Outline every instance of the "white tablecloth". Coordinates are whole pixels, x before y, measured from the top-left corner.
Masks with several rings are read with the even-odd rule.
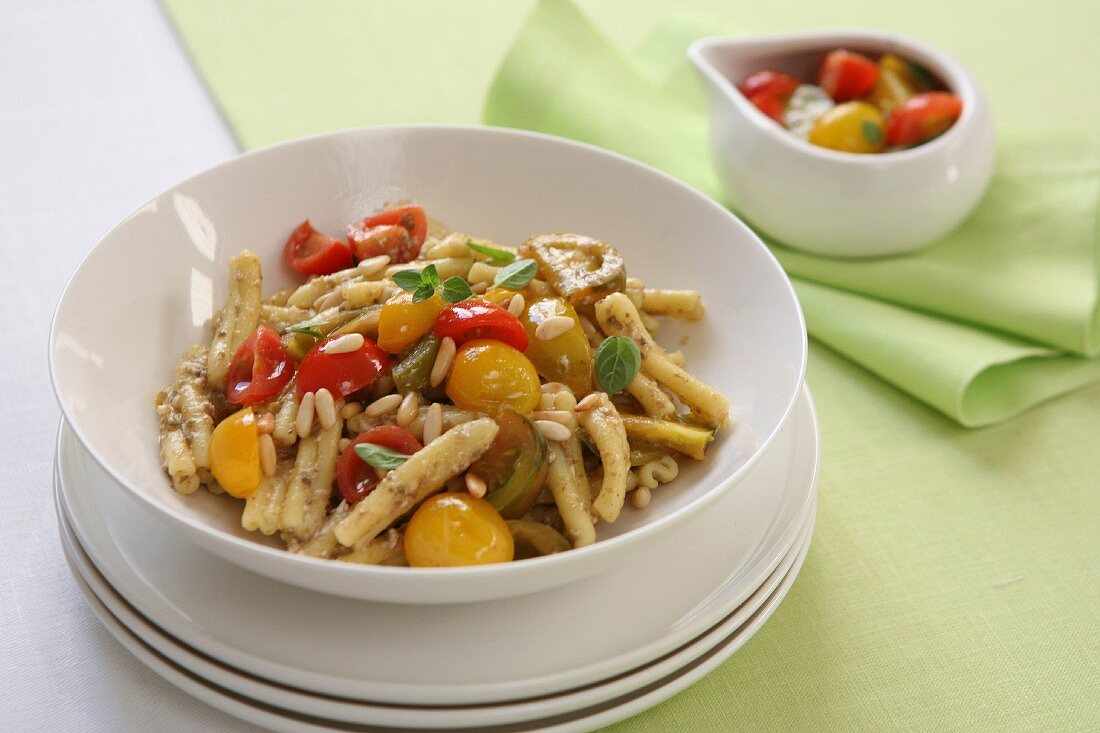
[[[8,405],[0,413],[0,444],[3,450],[0,497],[0,731],[256,731],[176,690],[143,667],[106,632],[86,606],[67,570],[59,543],[51,495],[51,468],[59,414],[49,383],[46,355],[47,334],[54,305],[68,276],[101,235],[130,211],[173,183],[236,153],[236,146],[187,60],[160,8],[151,0],[0,0],[0,307],[0,335],[6,347],[0,382]]]

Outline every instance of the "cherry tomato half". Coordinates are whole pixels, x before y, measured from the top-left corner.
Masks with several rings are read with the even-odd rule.
[[[262,323],[244,342],[234,356],[229,366],[226,381],[226,397],[230,403],[238,405],[253,405],[265,402],[275,397],[291,379],[294,373],[294,365],[282,343],[279,335]]]
[[[885,126],[886,144],[892,146],[909,146],[925,142],[941,134],[949,128],[962,113],[963,105],[959,98],[949,92],[925,92],[911,97],[902,102],[890,113]]]
[[[508,345],[522,352],[528,347],[528,337],[520,321],[506,309],[497,304],[482,300],[471,299],[445,307],[436,320],[434,328],[434,335],[440,339],[450,336],[458,346],[475,339],[492,339]]]
[[[354,263],[350,248],[339,240],[319,233],[315,230],[307,219],[292,232],[284,247],[284,260],[289,267],[305,275],[324,275],[352,267]]]
[[[879,69],[877,64],[865,56],[842,49],[838,49],[826,54],[819,69],[818,84],[837,102],[844,102],[859,98],[871,91],[878,77]]]
[[[307,392],[314,392],[325,387],[337,400],[372,384],[382,375],[390,371],[392,364],[389,356],[372,341],[366,337],[362,347],[355,351],[336,354],[325,353],[326,346],[340,336],[333,336],[319,342],[303,359],[298,369],[297,386],[299,398]]]
[[[767,116],[777,122],[783,125],[783,116],[786,106],[784,100],[778,96],[769,92],[760,92],[750,97],[750,101],[753,105]]]
[[[422,207],[413,205],[389,210],[367,217],[357,223],[350,226],[347,231],[349,243],[355,248],[357,242],[366,254],[358,255],[360,259],[383,254],[390,255],[392,263],[402,263],[412,261],[418,256],[420,248],[427,236],[427,218]],[[394,237],[392,233],[388,233],[384,241],[377,234],[372,238],[369,234],[370,230],[393,226],[403,227],[409,235],[405,240]]]
[[[367,430],[350,443],[340,456],[337,467],[337,484],[343,498],[350,504],[355,504],[367,496],[375,487],[379,481],[372,467],[360,458],[353,448],[361,443],[372,443],[409,456],[421,449],[422,445],[410,431],[397,425],[380,425]]]
[[[779,72],[767,70],[760,70],[749,75],[738,88],[743,95],[750,99],[760,93],[766,93],[780,99],[791,94],[799,86],[800,82],[792,76]]]
[[[416,258],[420,247],[412,241],[408,231],[404,227],[396,225],[388,225],[362,229],[357,224],[348,228],[348,241],[358,261],[381,255],[389,255],[391,262],[400,263],[407,262]]]

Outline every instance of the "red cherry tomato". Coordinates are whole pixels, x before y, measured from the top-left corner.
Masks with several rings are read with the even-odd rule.
[[[962,113],[963,105],[959,98],[949,92],[925,92],[909,98],[897,106],[887,118],[885,129],[886,144],[890,146],[909,146],[925,142],[939,135],[949,128]]]
[[[774,94],[766,92],[760,92],[750,97],[750,102],[768,117],[781,124],[783,123],[783,116],[786,106],[782,99]]]
[[[862,55],[838,48],[825,56],[819,69],[818,84],[838,103],[854,100],[870,92],[878,77],[879,69],[876,63]]]
[[[471,299],[448,306],[437,317],[434,328],[434,335],[440,339],[450,336],[458,346],[475,339],[490,339],[502,342],[520,351],[524,351],[528,345],[528,336],[521,322],[505,308],[491,302]]]
[[[226,397],[230,403],[238,405],[253,405],[265,402],[275,397],[291,379],[294,373],[294,364],[282,344],[279,336],[272,329],[260,324],[238,350],[231,361],[226,378]]]
[[[749,75],[738,88],[744,96],[750,99],[761,93],[767,93],[780,99],[791,94],[799,86],[800,82],[792,76],[778,72],[767,70],[761,70]]]
[[[360,458],[354,449],[357,444],[370,443],[384,447],[409,456],[421,449],[422,445],[411,432],[404,428],[394,425],[379,425],[361,434],[347,446],[339,458],[337,469],[337,485],[344,499],[350,504],[355,504],[368,495],[375,487],[379,481],[372,467]]]
[[[330,337],[317,344],[303,359],[298,369],[297,388],[299,398],[306,393],[326,388],[337,400],[372,384],[382,375],[390,371],[392,363],[388,355],[369,339],[365,338],[363,346],[353,352],[330,354],[325,352],[325,347],[337,337]]]
[[[305,275],[325,275],[354,266],[352,253],[347,245],[335,238],[318,233],[307,219],[292,232],[284,247],[284,260],[289,267]]]
[[[349,243],[356,251],[360,259],[385,254],[390,256],[393,263],[402,263],[412,261],[418,256],[420,248],[427,236],[427,218],[421,206],[407,206],[382,212],[368,217],[348,227],[347,233]],[[396,236],[395,232],[383,232],[372,231],[385,227],[400,227],[406,230],[408,237],[403,239]]]

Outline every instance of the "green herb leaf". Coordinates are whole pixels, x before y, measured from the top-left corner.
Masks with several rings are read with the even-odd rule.
[[[531,259],[519,259],[501,269],[494,278],[494,285],[511,290],[518,290],[523,288],[534,278],[538,271],[538,263]]]
[[[360,443],[354,447],[355,453],[365,462],[372,466],[384,469],[393,469],[399,467],[407,460],[408,456],[384,447],[370,443]]]
[[[456,276],[452,276],[442,283],[441,296],[443,300],[449,303],[456,303],[471,297],[473,293],[469,284],[463,278]]]
[[[431,298],[435,292],[435,287],[427,283],[423,283],[415,289],[412,300],[415,304]]]
[[[868,143],[875,145],[879,145],[883,140],[883,131],[880,126],[869,120],[864,120],[861,125],[863,134]]]
[[[422,276],[420,271],[410,269],[396,272],[393,276],[393,280],[398,286],[404,290],[412,292],[418,289],[422,283]]]
[[[597,350],[595,357],[596,376],[601,388],[609,394],[618,393],[628,386],[640,369],[641,359],[639,348],[632,339],[622,336],[607,337]]]
[[[930,88],[934,86],[934,80],[929,72],[925,68],[913,61],[907,60],[906,62],[909,75],[919,84]]]
[[[421,280],[423,284],[430,285],[433,289],[437,288],[441,285],[436,265],[432,264],[428,264],[421,272]]]
[[[324,339],[324,334],[316,327],[322,324],[298,324],[284,329],[284,333],[297,333],[307,335],[319,340]]]
[[[511,252],[497,248],[468,241],[466,246],[473,251],[485,255],[498,262],[507,263],[511,262],[516,259],[516,255]]]

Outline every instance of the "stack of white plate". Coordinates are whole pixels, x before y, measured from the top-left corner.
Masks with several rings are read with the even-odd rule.
[[[61,299],[51,337],[51,373],[66,420],[59,431],[55,486],[62,545],[86,600],[114,636],[157,674],[229,714],[280,731],[431,729],[494,731],[592,729],[630,716],[676,694],[730,657],[775,612],[803,564],[813,528],[820,441],[812,403],[803,385],[807,337],[796,298],[779,265],[750,230],[711,200],[666,176],[618,156],[544,136],[479,128],[397,127],[355,131],[301,141],[237,159],[176,186],[119,224],[80,266]],[[691,371],[732,399],[733,424],[699,461],[683,461],[678,479],[655,492],[646,510],[627,509],[614,524],[602,523],[595,545],[543,558],[477,568],[391,568],[330,562],[284,552],[272,540],[240,529],[240,504],[208,492],[176,495],[160,468],[152,396],[168,379],[179,352],[206,336],[210,315],[223,304],[226,259],[245,245],[261,254],[268,291],[292,284],[281,271],[278,246],[289,222],[308,216],[329,229],[386,200],[413,197],[457,228],[513,243],[536,231],[580,231],[620,244],[632,274],[659,287],[694,287],[702,293],[709,315],[702,322],[663,325],[660,338],[682,346]]]

